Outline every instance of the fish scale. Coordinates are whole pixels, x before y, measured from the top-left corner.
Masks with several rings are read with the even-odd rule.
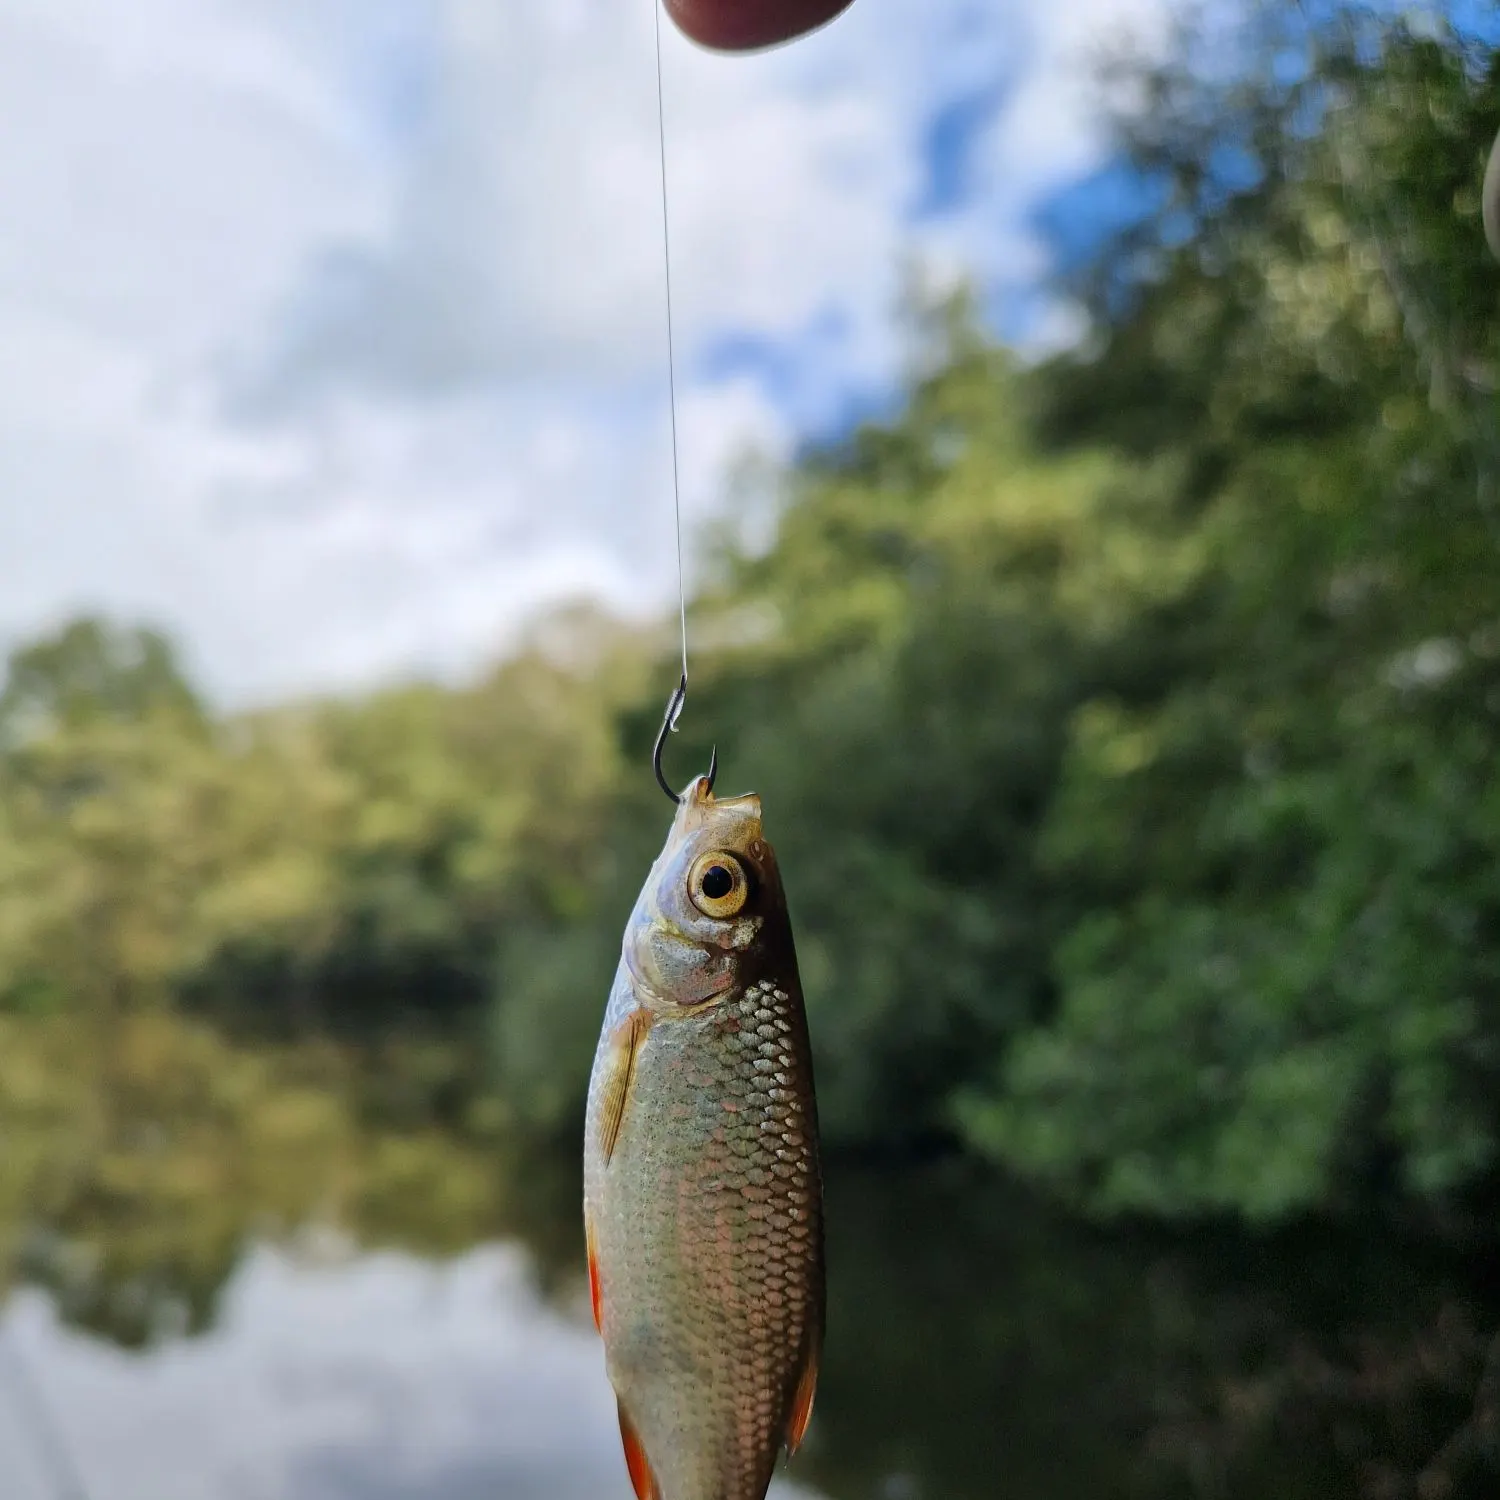
[[[774,857],[760,834],[758,801],[743,798],[717,803],[701,786],[678,819],[631,920],[591,1079],[585,1151],[585,1215],[607,1373],[617,1394],[637,1493],[660,1500],[763,1500],[782,1446],[794,1447],[810,1403],[823,1330],[823,1233],[816,1111],[808,1036],[791,934]],[[740,852],[756,871],[756,912],[735,928],[735,946],[720,954],[708,927],[700,967],[725,966],[706,1001],[690,989],[683,1005],[641,976],[656,941],[674,958],[685,935],[670,908],[670,890],[696,849],[715,845]]]

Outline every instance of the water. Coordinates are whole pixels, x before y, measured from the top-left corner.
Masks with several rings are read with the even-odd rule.
[[[1013,1189],[960,1168],[836,1171],[830,1184],[830,1339],[814,1424],[780,1500],[1057,1500],[1116,1496],[1158,1500],[1458,1500],[1500,1494],[1500,1465],[1481,1413],[1486,1358],[1500,1387],[1500,1314],[1469,1267],[1391,1244],[1388,1235],[1314,1233],[1268,1241],[1089,1233]],[[70,1325],[53,1297],[36,1287],[15,1294],[0,1326],[51,1413],[94,1500],[630,1500],[600,1348],[588,1320],[574,1218],[572,1164],[540,1162],[511,1237],[441,1260],[366,1251],[325,1239],[292,1246],[250,1241],[219,1294],[208,1330],[129,1351]],[[36,1424],[0,1378],[0,1493],[8,1500],[80,1500],[52,1489]]]
[[[532,1284],[526,1254],[516,1245],[494,1245],[441,1265],[390,1253],[321,1264],[266,1246],[252,1247],[233,1276],[212,1333],[140,1354],[128,1354],[62,1326],[47,1298],[36,1292],[16,1298],[4,1329],[62,1432],[90,1500],[576,1500],[627,1495],[614,1412],[592,1328],[575,1313],[543,1303]],[[12,1406],[0,1428],[7,1500],[55,1500],[32,1430]]]

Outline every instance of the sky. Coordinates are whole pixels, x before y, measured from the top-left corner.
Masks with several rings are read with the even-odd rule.
[[[0,648],[87,611],[168,629],[200,688],[229,709],[419,676],[462,678],[501,654],[539,610],[586,594],[642,619],[673,607],[676,583],[653,13],[643,0],[0,0]],[[907,264],[978,280],[1004,334],[1031,349],[1067,339],[1068,315],[1036,295],[1047,264],[1036,211],[1103,161],[1088,57],[1113,37],[1157,38],[1168,0],[858,0],[842,19],[792,46],[745,58],[709,54],[662,28],[682,500],[691,574],[695,528],[732,501],[734,468],[749,453],[776,460],[889,400],[903,369],[897,300]]]

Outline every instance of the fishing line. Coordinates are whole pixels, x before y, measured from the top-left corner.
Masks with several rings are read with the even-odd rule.
[[[681,676],[669,702],[653,751],[652,764],[657,783],[675,804],[681,800],[665,777],[661,764],[662,751],[667,735],[677,730],[688,687],[688,645],[676,388],[668,184],[665,123],[661,8],[662,0],[651,0],[654,15],[663,245],[665,281],[666,328],[672,456],[672,471],[681,650]],[[717,773],[717,747],[712,751],[706,779],[711,792]]]
[[[673,318],[667,161],[666,155],[661,12],[661,0],[651,0],[654,16],[663,249],[664,255],[666,326],[676,554],[678,578],[682,676],[680,689],[669,712],[670,727],[675,731],[685,695],[688,671],[688,651],[682,530]]]

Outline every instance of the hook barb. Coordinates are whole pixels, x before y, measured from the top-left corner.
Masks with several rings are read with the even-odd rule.
[[[661,763],[663,751],[668,734],[676,731],[685,702],[687,690],[687,676],[684,670],[679,683],[670,697],[662,725],[654,745],[652,762],[656,780],[663,791],[674,804],[680,805],[682,798],[671,786],[664,774]],[[717,775],[717,750],[715,745],[712,751],[707,775],[708,791],[712,791]]]

